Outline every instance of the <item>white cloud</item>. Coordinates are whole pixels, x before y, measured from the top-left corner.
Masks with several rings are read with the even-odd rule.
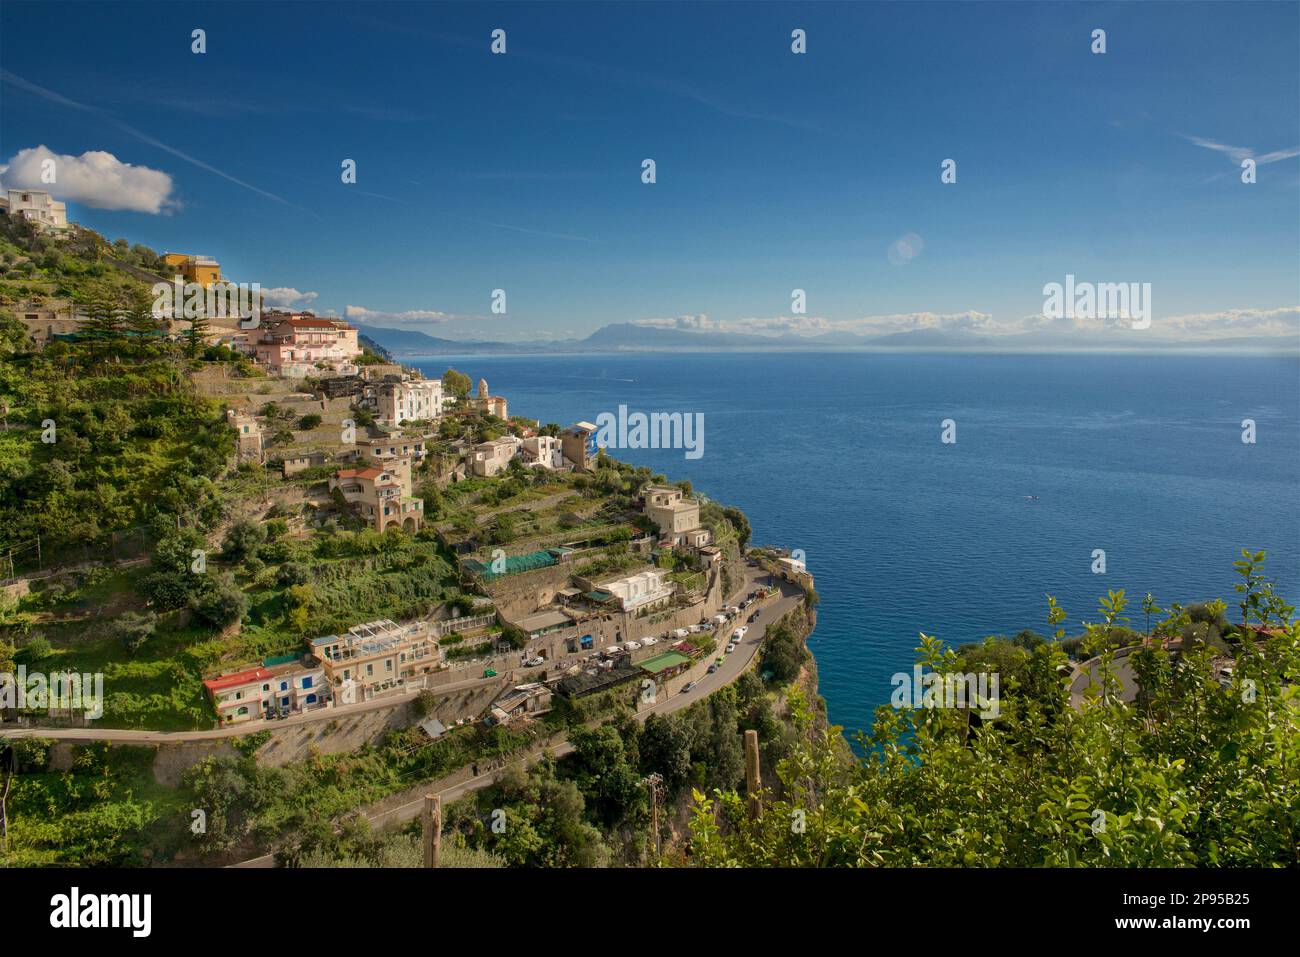
[[[314,291],[301,291],[292,287],[276,287],[261,289],[264,305],[282,308],[301,308],[307,306],[317,299],[319,294]]]
[[[1127,320],[1068,317],[1053,318],[1038,313],[1004,321],[976,310],[952,313],[917,312],[866,316],[842,321],[808,316],[749,317],[718,321],[702,314],[635,320],[632,325],[695,332],[731,333],[774,337],[785,335],[808,337],[831,333],[846,333],[860,336],[865,340],[887,335],[923,330],[972,333],[992,337],[1035,333],[1034,340],[1046,343],[1056,337],[1076,343],[1094,335],[1101,343],[1119,334],[1130,340],[1132,333]],[[1300,306],[1269,309],[1243,308],[1154,319],[1148,335],[1164,342],[1203,342],[1211,345],[1216,339],[1244,337],[1300,338]]]
[[[1152,328],[1164,335],[1181,339],[1210,340],[1220,338],[1246,336],[1257,337],[1300,337],[1300,305],[1270,309],[1240,308],[1207,313],[1181,315],[1154,320]]]
[[[180,204],[172,198],[173,179],[165,172],[123,162],[107,151],[88,151],[78,156],[58,154],[41,145],[18,151],[0,171],[5,188],[26,188],[46,190],[58,199],[101,209],[132,211],[157,214],[177,208]],[[44,182],[42,175],[46,160],[53,160],[54,183]]]
[[[485,317],[450,314],[434,310],[410,310],[398,312],[375,310],[356,305],[347,305],[344,310],[346,319],[367,324],[375,324],[390,328],[410,327],[415,328],[436,324],[481,319]]]
[[[1226,154],[1234,165],[1240,166],[1244,159],[1254,159],[1257,165],[1262,165],[1294,157],[1300,155],[1300,147],[1295,147],[1272,151],[1258,156],[1252,148],[1235,146],[1196,136],[1178,134],[1199,147]]]
[[[846,320],[832,320],[817,316],[744,317],[731,320],[714,320],[705,315],[684,315],[676,317],[635,320],[632,325],[697,332],[714,332],[774,336],[784,335],[813,336],[834,332],[858,334],[865,337],[924,329],[965,330],[984,332],[1016,331],[996,323],[989,314],[973,311],[945,314],[926,312],[870,316]]]

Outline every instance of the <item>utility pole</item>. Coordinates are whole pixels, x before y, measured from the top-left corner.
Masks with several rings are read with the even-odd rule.
[[[4,764],[5,778],[3,788],[0,792],[0,848],[7,856],[8,850],[7,807],[7,799],[10,789],[17,762],[17,754],[13,744],[6,744],[0,751],[0,764]]]
[[[423,855],[425,868],[438,868],[440,863],[441,801],[439,794],[426,794],[424,800],[423,823]]]
[[[748,798],[748,810],[750,818],[756,818],[760,816],[762,811],[762,788],[760,772],[759,751],[759,742],[757,730],[746,730],[744,737],[746,783]]]

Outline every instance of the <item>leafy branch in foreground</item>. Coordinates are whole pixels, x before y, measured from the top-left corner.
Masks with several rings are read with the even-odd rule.
[[[1086,626],[1085,645],[1096,649],[1097,686],[1071,700],[1071,671],[1057,643],[1045,641],[1029,652],[1016,676],[1004,681],[997,717],[978,721],[972,708],[879,708],[872,731],[860,737],[861,759],[844,754],[837,728],[818,728],[803,700],[792,698],[799,744],[779,766],[780,793],[755,820],[746,817],[744,797],[733,791],[697,794],[691,826],[693,864],[712,866],[1296,866],[1300,858],[1300,623],[1262,574],[1263,553],[1247,553],[1239,564],[1242,624],[1226,628],[1221,645],[1201,639],[1189,611],[1175,604],[1142,645],[1119,651],[1106,640],[1128,604],[1122,591],[1102,599],[1100,623]],[[960,656],[923,636],[921,663],[940,675],[964,671]],[[1140,691],[1126,702],[1118,675],[1126,667]],[[1065,616],[1052,599],[1048,624],[1056,627]],[[1211,603],[1205,611],[1221,617],[1222,603]],[[1144,613],[1157,611],[1153,597],[1143,603]]]

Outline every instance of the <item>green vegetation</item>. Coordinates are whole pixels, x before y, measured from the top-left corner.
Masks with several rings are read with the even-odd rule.
[[[1153,641],[1128,657],[1143,693],[1131,704],[1121,700],[1112,670],[1114,629],[1125,627],[1127,600],[1121,591],[1102,598],[1098,623],[1086,626],[1085,651],[1099,654],[1104,676],[1076,711],[1063,676],[1066,659],[1058,645],[1024,633],[1017,640],[969,647],[962,655],[923,635],[919,663],[939,674],[957,674],[981,664],[1004,666],[998,716],[982,720],[968,709],[879,709],[858,760],[845,755],[838,728],[819,728],[795,695],[798,736],[794,753],[779,764],[780,795],[757,820],[746,819],[743,795],[728,789],[698,797],[692,826],[692,862],[704,866],[1290,866],[1300,863],[1300,654],[1300,624],[1261,574],[1262,553],[1246,553],[1239,563],[1242,621],[1229,628],[1222,603],[1209,603],[1197,617],[1175,604],[1153,631]],[[1198,631],[1198,625],[1213,625],[1218,638],[1186,640],[1176,654],[1163,649],[1162,640]],[[1231,676],[1215,669],[1221,640],[1233,663]],[[1061,616],[1053,601],[1050,620],[1059,641]]]
[[[92,867],[144,865],[159,861],[165,850],[188,825],[190,805],[182,794],[154,783],[152,772],[154,749],[100,744],[74,749],[70,767],[63,771],[45,770],[53,742],[37,739],[20,739],[14,742],[19,764],[8,799],[9,853],[0,860],[7,867],[59,864]]]

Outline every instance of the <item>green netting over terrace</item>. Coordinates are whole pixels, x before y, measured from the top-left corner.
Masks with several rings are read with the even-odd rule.
[[[558,564],[562,556],[572,550],[563,548],[551,548],[514,556],[509,556],[504,559],[504,568],[500,571],[493,571],[493,562],[486,563],[472,558],[464,560],[462,564],[470,572],[489,582],[507,576]]]

